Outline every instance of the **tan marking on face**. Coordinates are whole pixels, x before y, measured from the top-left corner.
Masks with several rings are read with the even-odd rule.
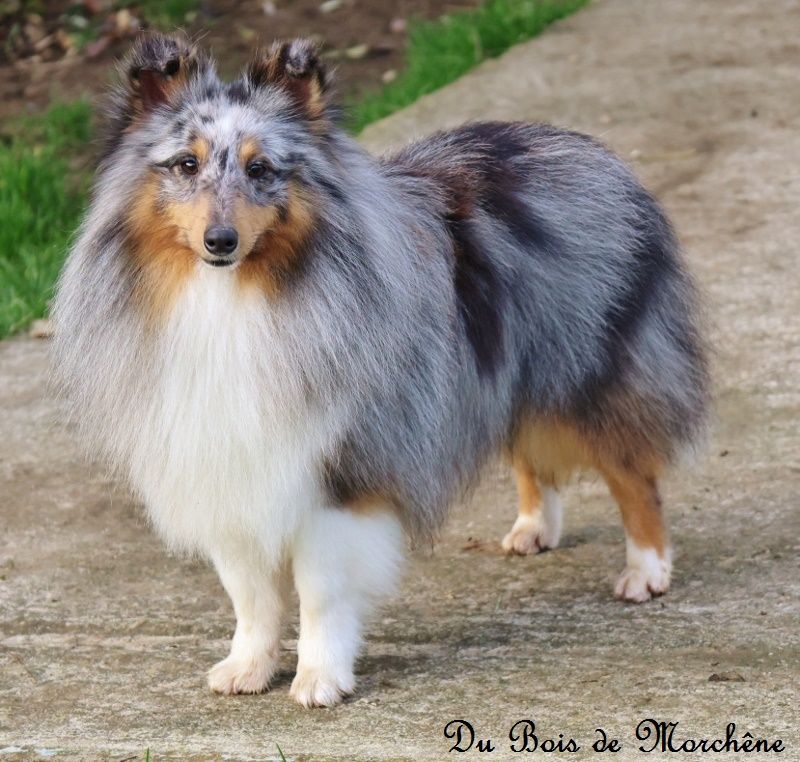
[[[201,256],[204,249],[204,237],[211,221],[212,201],[208,193],[203,193],[195,196],[191,201],[183,203],[174,202],[170,203],[165,207],[164,214],[167,219],[176,229],[179,240],[194,251],[196,255]]]
[[[142,187],[127,219],[131,240],[130,254],[141,277],[137,279],[134,297],[144,314],[148,324],[157,325],[168,315],[180,291],[196,264],[196,256],[169,215],[160,209],[157,203],[158,181],[152,176]]]
[[[274,228],[278,217],[277,209],[272,206],[265,206],[249,203],[246,199],[238,198],[233,206],[232,225],[237,231],[239,236],[238,252],[237,256],[246,257],[250,254],[261,236]]]
[[[189,146],[189,150],[198,160],[201,165],[207,162],[210,151],[210,147],[208,141],[202,138],[196,137]]]
[[[303,254],[303,246],[314,224],[311,205],[299,191],[293,188],[283,221],[276,209],[271,207],[267,209],[251,205],[242,205],[238,207],[237,223],[240,236],[240,245],[244,244],[242,235],[245,228],[248,241],[252,239],[251,249],[243,248],[241,252],[246,253],[238,272],[240,283],[245,286],[259,288],[272,297],[277,296],[284,278],[298,265]]]
[[[258,156],[262,154],[262,148],[259,142],[253,138],[247,138],[241,142],[239,150],[239,160],[242,167],[246,167],[248,163]]]

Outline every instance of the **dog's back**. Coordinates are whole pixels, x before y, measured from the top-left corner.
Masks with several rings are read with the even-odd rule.
[[[442,515],[426,503],[433,484],[460,470],[467,479],[489,453],[501,446],[516,452],[525,439],[549,442],[536,456],[540,476],[559,484],[576,465],[616,469],[620,463],[652,478],[699,438],[706,424],[707,376],[702,340],[697,330],[695,296],[669,223],[656,202],[612,153],[586,136],[542,125],[477,123],[425,139],[384,160],[383,170],[416,209],[418,225],[446,230],[444,251],[429,251],[429,258],[445,258],[451,269],[456,321],[439,329],[449,334],[448,346],[454,346],[447,398],[452,406],[441,425],[447,429],[422,462],[429,472],[420,487],[418,467],[405,483],[401,441],[414,440],[414,431],[393,431],[393,426],[414,420],[413,410],[386,423],[378,410],[398,401],[378,400],[367,420],[374,420],[374,432],[365,424],[341,447],[332,480],[340,497],[393,484],[399,504],[420,510],[409,522],[434,521]],[[398,385],[425,385],[430,360],[421,360]],[[405,404],[417,411],[425,402],[409,397]]]

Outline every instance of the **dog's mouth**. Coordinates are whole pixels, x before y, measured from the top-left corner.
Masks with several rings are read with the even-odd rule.
[[[216,268],[224,268],[231,267],[237,263],[237,259],[234,255],[229,257],[216,257],[212,259],[211,258],[201,257],[202,261],[209,266]]]

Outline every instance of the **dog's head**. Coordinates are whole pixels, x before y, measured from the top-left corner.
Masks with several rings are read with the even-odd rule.
[[[126,222],[140,256],[183,256],[219,268],[239,267],[249,259],[270,258],[275,268],[285,265],[312,224],[314,203],[312,190],[314,169],[332,120],[328,101],[329,77],[313,44],[304,40],[276,43],[269,49],[258,51],[239,79],[229,83],[219,81],[212,61],[187,39],[176,35],[148,35],[139,40],[122,63],[122,78],[115,97],[101,168],[121,182],[130,174],[129,205]]]

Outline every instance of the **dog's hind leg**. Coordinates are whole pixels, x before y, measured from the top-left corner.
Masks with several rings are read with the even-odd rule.
[[[333,705],[355,689],[354,664],[361,642],[363,624],[380,598],[392,591],[403,555],[404,535],[399,520],[388,510],[352,510],[342,507],[320,507],[307,517],[299,533],[293,549],[293,566],[296,586],[300,600],[300,628],[297,673],[291,688],[291,695],[305,707]]]
[[[540,484],[535,471],[528,459],[520,454],[513,457],[513,463],[519,499],[518,515],[512,528],[502,541],[503,550],[507,553],[530,554],[557,547],[560,539],[563,521],[563,508],[557,488],[549,484]]]
[[[289,587],[289,575],[287,566],[277,569],[265,568],[256,555],[243,549],[239,552],[214,553],[214,563],[222,583],[231,599],[236,617],[236,627],[229,656],[214,666],[208,673],[208,685],[214,692],[225,694],[252,694],[266,690],[277,666],[280,647],[280,630],[285,598]]]
[[[615,588],[615,596],[628,601],[642,602],[665,592],[669,588],[671,573],[671,555],[655,474],[617,468],[600,467],[601,472],[620,508],[626,536],[626,567],[618,579]]]

